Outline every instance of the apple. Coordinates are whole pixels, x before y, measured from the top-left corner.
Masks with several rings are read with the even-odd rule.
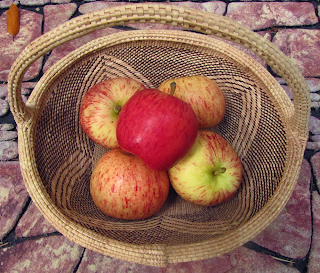
[[[81,102],[79,117],[81,126],[90,139],[104,147],[110,149],[119,148],[119,147],[116,137],[116,125],[119,113],[122,107],[129,98],[136,92],[146,88],[143,84],[133,79],[122,77],[110,79],[98,83],[91,87],[85,94]]]
[[[173,95],[184,101],[191,105],[198,119],[199,129],[206,129],[217,126],[222,120],[225,114],[226,105],[225,100],[223,93],[215,81],[205,76],[199,75],[194,76],[188,76],[174,79],[170,79],[165,81],[161,83],[158,89],[166,93],[170,93],[170,84],[175,81],[176,85],[176,89]]]
[[[238,155],[231,145],[219,134],[209,131],[203,131],[199,130],[195,143],[186,156],[175,166],[168,171],[170,180],[173,187],[180,197],[194,204],[205,206],[215,206],[230,199],[237,191],[240,186],[242,179],[242,164]]]
[[[120,149],[113,149],[104,154],[97,163],[93,170],[90,181],[90,193],[93,200],[98,209],[109,216],[119,219],[131,220],[135,220],[147,218],[155,214],[162,207],[166,200],[168,195],[170,184],[167,171],[154,171],[136,156],[125,152]]]
[[[155,89],[145,89],[134,94],[123,107],[119,115],[116,131],[117,140],[122,149],[137,156],[154,170],[162,171],[173,167],[180,159],[184,157],[192,146],[197,136],[198,124],[196,116],[190,105],[178,98]]]

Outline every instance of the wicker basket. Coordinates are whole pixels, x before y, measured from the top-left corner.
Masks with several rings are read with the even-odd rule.
[[[27,188],[34,202],[49,222],[59,231],[71,240],[91,250],[121,259],[154,266],[164,266],[168,263],[205,259],[224,254],[245,243],[265,228],[283,209],[296,184],[308,134],[309,110],[309,90],[300,72],[283,53],[267,40],[227,18],[192,9],[164,4],[143,3],[120,6],[83,15],[73,19],[33,41],[21,54],[12,67],[9,77],[9,98],[12,112],[18,125],[20,160],[23,177]],[[157,87],[164,79],[201,73],[217,81],[225,95],[227,106],[225,118],[216,129],[231,143],[241,157],[244,169],[243,183],[237,194],[226,203],[213,207],[200,207],[188,204],[171,191],[163,208],[153,217],[138,221],[117,220],[100,213],[92,201],[89,192],[89,180],[93,166],[105,150],[88,139],[79,125],[78,116],[80,102],[84,94],[91,86],[104,79],[121,76],[128,76],[139,80],[149,87]],[[21,98],[21,85],[25,71],[34,61],[60,44],[101,28],[137,22],[147,22],[169,24],[209,35],[179,30],[128,31],[97,39],[71,53],[53,66],[42,76],[25,105]],[[220,39],[232,40],[247,47],[263,58],[272,69],[285,80],[294,93],[294,105],[278,83],[262,66],[244,53],[225,43]]]

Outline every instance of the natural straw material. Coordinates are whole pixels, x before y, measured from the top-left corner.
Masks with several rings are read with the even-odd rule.
[[[145,3],[120,6],[83,15],[73,19],[33,41],[21,54],[13,65],[9,77],[9,100],[13,114],[18,125],[20,164],[26,186],[35,204],[55,228],[71,240],[89,249],[117,258],[149,265],[164,266],[169,263],[203,259],[221,255],[245,243],[266,227],[282,211],[296,184],[307,139],[310,105],[308,88],[300,72],[282,52],[267,40],[227,18],[192,9],[164,4]],[[215,207],[200,207],[189,204],[171,192],[163,208],[153,217],[139,221],[129,221],[117,220],[102,214],[95,206],[89,194],[89,182],[92,169],[105,150],[88,139],[80,127],[78,118],[81,99],[91,86],[105,79],[122,76],[126,76],[139,80],[149,87],[158,87],[162,81],[171,78],[198,74],[205,75],[217,81],[225,96],[227,107],[225,118],[216,130],[229,141],[240,155],[244,169],[243,183],[239,191],[230,201]],[[57,46],[95,30],[105,27],[146,22],[168,24],[205,33],[209,35],[176,30],[127,31],[97,39],[72,52],[54,65],[42,76],[25,105],[21,98],[21,83],[26,69],[37,59]],[[279,76],[286,80],[294,95],[294,106],[276,80],[259,64],[247,55],[222,41],[223,39],[235,41],[257,53]]]

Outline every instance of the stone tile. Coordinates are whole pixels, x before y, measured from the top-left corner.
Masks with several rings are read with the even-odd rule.
[[[320,90],[320,79],[318,78],[306,78],[306,81],[309,87],[311,93],[312,92],[316,92]]]
[[[320,119],[317,118],[313,116],[310,116],[310,118],[309,131],[314,134],[320,134]]]
[[[55,273],[68,272],[73,272],[78,262],[83,251],[83,248],[67,239],[66,237],[58,235],[40,239],[27,241],[8,248],[2,249],[0,251],[0,272],[32,272],[36,273],[45,272]]]
[[[70,0],[51,0],[51,3],[60,4],[70,3],[72,1]]]
[[[189,272],[206,273],[204,272],[216,273],[233,272],[231,273],[250,272],[267,272],[298,273],[299,271],[294,268],[285,265],[277,261],[271,257],[248,249],[243,247],[241,247],[224,255],[214,258],[197,261],[186,262],[182,263],[168,264],[166,268],[153,267],[125,261],[103,255],[86,249],[84,253],[83,258],[76,273],[99,272],[111,272],[124,273],[128,272],[135,273],[184,273]]]
[[[50,3],[50,0],[20,0],[20,4],[30,6],[40,6],[45,4]]]
[[[320,149],[320,141],[318,142],[307,142],[306,145],[306,149],[315,151],[319,151]]]
[[[320,135],[311,135],[310,133],[309,138],[306,144],[306,149],[311,150],[318,151],[320,148]],[[318,102],[314,102],[312,103],[316,103]]]
[[[117,2],[99,1],[94,1],[96,2],[91,2],[85,3],[79,6],[78,11],[82,14],[83,14],[96,11],[98,10],[102,10],[108,8],[114,7],[115,6],[129,4],[125,2]]]
[[[16,162],[0,162],[0,240],[11,230],[17,221],[20,214],[26,203],[28,198],[28,194],[23,182],[20,170],[19,162],[15,161]],[[0,261],[2,260],[0,257]]]
[[[27,89],[32,89],[36,86],[37,82],[23,82],[22,84],[22,88]]]
[[[44,72],[45,72],[53,65],[59,60],[74,50],[78,49],[81,46],[92,40],[114,33],[120,32],[122,30],[119,30],[111,28],[104,28],[106,29],[97,30],[91,33],[81,37],[65,43],[65,44],[61,45],[54,49],[52,51],[49,58],[46,62],[43,68]]]
[[[0,117],[3,116],[8,113],[9,109],[9,106],[8,102],[2,99],[0,99]]]
[[[277,272],[289,273],[294,272],[296,273],[300,271],[290,266],[287,266],[279,262],[275,259],[270,256],[259,253],[249,249],[243,248],[245,247],[240,247],[233,251],[225,255],[230,255],[230,259],[232,263],[233,267],[229,272],[233,273],[252,272]]]
[[[22,216],[19,221],[15,229],[15,235],[18,237],[28,237],[40,235],[49,233],[56,232],[56,229],[47,221],[33,202],[32,202],[26,211]]]
[[[311,176],[311,168],[309,163],[305,160],[303,160],[300,175],[298,179],[296,187],[292,195],[284,209],[274,221],[264,230],[251,240],[262,246],[278,253],[284,256],[292,258],[302,258],[306,256],[310,247],[312,230],[311,223],[310,191],[309,191]]]
[[[33,40],[41,35],[42,21],[43,16],[42,15],[28,10],[20,9],[20,29],[19,33],[15,36],[14,41],[10,34],[5,31],[0,31],[0,54],[1,58],[0,67],[0,81],[6,82],[11,66],[16,59],[25,47]],[[29,80],[34,78],[38,75],[41,68],[42,62],[41,58],[33,63],[27,71],[24,77],[24,80]],[[0,29],[6,29],[6,11],[0,17]]]
[[[320,187],[320,151],[312,156],[310,160],[313,172],[313,174],[315,178],[315,182],[317,185],[319,189]],[[320,218],[320,214],[319,212],[319,216]],[[319,231],[320,233],[320,230]]]
[[[12,124],[2,123],[4,124],[0,124],[0,131],[9,131],[13,129],[14,129],[14,125]]]
[[[312,135],[310,138],[311,140],[316,142],[320,142],[320,135]]]
[[[311,93],[310,96],[311,101],[320,101],[320,94],[316,93]]]
[[[18,1],[10,0],[4,0],[0,1],[0,8],[9,8],[12,3],[17,2]]]
[[[19,134],[15,131],[0,131],[0,142],[3,141],[12,140],[17,139],[18,135]]]
[[[86,249],[84,253],[83,257],[77,271],[77,273],[97,272],[114,272],[121,273],[128,272],[132,266],[134,264],[133,263],[103,255],[99,253]],[[160,271],[156,271],[154,272],[158,272]]]
[[[226,272],[230,273],[259,272],[259,273],[268,272],[294,273],[298,273],[299,271],[291,266],[285,265],[279,262],[275,259],[270,256],[260,253],[258,253],[252,250],[246,249],[243,246],[225,255],[230,255],[230,259],[234,268]]]
[[[313,239],[312,241],[310,254],[308,266],[308,273],[316,273],[320,272],[320,196],[318,192],[314,191],[312,195],[313,217]]]
[[[311,108],[311,109],[315,109],[316,110],[320,108],[320,102],[311,102],[311,106],[310,104]]]
[[[320,66],[318,65],[320,62],[320,56],[319,54],[320,46],[319,42],[320,38],[320,30],[312,29],[284,29],[277,32],[274,38],[273,42],[289,57],[293,60],[295,64],[301,71],[304,76],[313,77],[320,76]]]
[[[17,158],[19,154],[18,149],[18,143],[15,141],[1,141],[0,144],[0,161],[7,161],[13,159]],[[1,165],[1,162],[0,163]]]
[[[44,9],[44,33],[45,33],[63,23],[69,20],[77,8],[77,4],[73,3],[67,3],[69,4],[55,5],[48,5],[44,6],[43,11]]]
[[[180,6],[185,6],[189,8],[192,8],[209,12],[215,14],[223,15],[225,13],[226,9],[226,3],[222,1],[217,1],[209,2],[199,3],[188,1],[184,1],[182,2],[175,2],[170,4],[172,4]]]
[[[8,85],[6,84],[0,84],[0,99],[4,99],[8,100]],[[27,95],[31,93],[31,90],[27,88],[32,88],[27,86],[32,86],[26,83],[25,85],[23,82],[21,89],[21,94],[23,95]]]
[[[8,93],[8,91],[7,84],[0,84],[0,99],[3,99],[7,97]]]
[[[316,24],[318,21],[317,15],[316,17],[314,6],[310,3],[300,3],[290,2],[286,3],[268,2],[236,2],[228,4],[228,7],[226,16],[238,22],[251,29],[262,29],[274,26],[295,26]]]

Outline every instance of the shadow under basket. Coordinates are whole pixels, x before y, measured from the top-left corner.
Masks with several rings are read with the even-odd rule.
[[[308,133],[309,109],[309,91],[303,77],[291,61],[268,41],[227,18],[200,11],[163,4],[148,3],[121,6],[80,16],[45,34],[28,46],[12,67],[9,78],[9,93],[11,109],[18,125],[20,162],[25,184],[34,202],[49,222],[60,232],[73,241],[89,249],[113,257],[147,265],[164,266],[169,263],[205,259],[224,254],[242,245],[263,230],[283,209],[296,185]],[[79,110],[82,97],[94,84],[110,78],[126,76],[138,80],[148,87],[157,88],[163,80],[192,75],[204,75],[216,81],[226,98],[226,113],[223,120],[215,130],[231,144],[240,156],[244,171],[242,185],[234,197],[221,205],[210,207],[197,206],[184,201],[172,189],[165,204],[157,214],[147,219],[136,221],[117,220],[101,213],[92,201],[89,190],[90,177],[95,163],[107,151],[90,140],[82,130],[79,121]],[[24,73],[32,62],[56,46],[99,28],[133,22],[148,22],[168,23],[210,34],[206,35],[178,30],[157,30],[127,31],[114,34],[92,41],[68,55],[51,67],[40,79],[26,104],[21,99],[21,84]],[[264,67],[241,51],[224,42],[221,38],[232,40],[248,47],[261,56],[278,75],[284,78],[294,92],[294,105],[279,84]],[[162,20],[170,16],[170,22]]]

